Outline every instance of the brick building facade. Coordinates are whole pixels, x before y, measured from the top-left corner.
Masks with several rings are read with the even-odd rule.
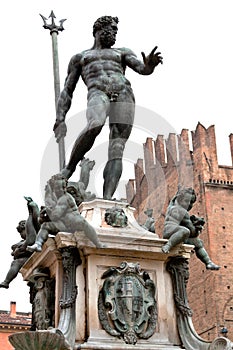
[[[31,324],[31,313],[19,312],[16,311],[16,303],[11,301],[10,306],[10,311],[0,310],[0,349],[3,350],[12,350],[13,348],[9,341],[8,340],[9,335],[19,332],[23,332],[27,330],[30,330]]]
[[[145,222],[146,217],[144,211],[148,208],[153,208],[153,215],[155,219],[155,226],[156,232],[162,239],[162,233],[165,213],[170,200],[176,192],[179,184],[195,188],[197,199],[191,213],[204,217],[206,221],[201,237],[212,260],[222,268],[218,271],[206,270],[204,264],[193,255],[190,262],[190,278],[188,284],[188,295],[190,305],[194,312],[193,321],[196,330],[204,339],[211,340],[220,335],[223,327],[227,328],[229,338],[233,340],[233,235],[233,166],[222,166],[218,164],[215,133],[214,125],[207,129],[198,122],[196,130],[191,133],[191,138],[188,130],[183,129],[180,135],[170,134],[166,141],[162,135],[158,135],[156,140],[148,138],[144,145],[144,160],[139,159],[135,165],[135,179],[129,181],[126,188],[128,202],[136,209],[136,217],[140,223]],[[232,161],[233,161],[233,134],[229,135]],[[192,151],[189,149],[192,144]]]

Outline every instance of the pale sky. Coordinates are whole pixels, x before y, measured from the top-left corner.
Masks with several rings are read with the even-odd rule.
[[[125,1],[112,2],[108,0],[100,1],[31,1],[27,0],[17,1],[10,0],[1,5],[1,60],[0,71],[2,137],[0,137],[2,198],[1,204],[2,222],[2,241],[0,249],[1,273],[0,279],[3,280],[12,260],[10,246],[21,239],[15,228],[19,221],[27,218],[26,202],[22,196],[31,196],[39,205],[43,205],[43,187],[47,177],[58,171],[57,148],[53,138],[52,128],[55,120],[51,39],[48,30],[43,29],[39,12],[47,18],[53,8],[58,21],[66,17],[65,29],[58,37],[61,88],[64,83],[68,62],[73,55],[93,45],[92,27],[95,20],[102,15],[118,16],[119,21],[116,47],[128,47],[141,57],[141,50],[148,54],[156,44],[164,59],[164,64],[157,67],[152,76],[140,76],[128,68],[126,75],[131,82],[136,98],[138,117],[130,143],[137,146],[134,152],[126,156],[127,170],[126,176],[133,177],[133,164],[141,154],[141,145],[148,136],[153,137],[167,131],[180,133],[183,128],[194,130],[199,121],[206,127],[215,124],[218,149],[218,160],[221,165],[231,165],[228,135],[233,132],[232,118],[233,114],[232,94],[233,88],[233,37],[232,0],[149,0],[145,2]],[[30,311],[28,289],[20,274],[12,283],[8,290],[0,289],[0,309],[9,310],[10,301],[16,301],[18,311]],[[71,125],[74,115],[80,116],[80,126],[85,124],[86,88],[80,80],[75,92],[72,107],[67,116]],[[102,178],[101,171],[106,158],[101,155],[95,172]],[[107,145],[107,128],[98,139],[97,145]],[[67,150],[71,147],[70,136],[67,136]],[[50,164],[44,160],[49,153]]]

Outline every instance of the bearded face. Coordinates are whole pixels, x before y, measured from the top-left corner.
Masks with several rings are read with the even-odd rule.
[[[103,26],[103,27],[96,32],[95,36],[99,38],[98,39],[100,43],[102,48],[109,48],[115,44],[117,31],[117,26],[113,21],[111,24]]]
[[[101,45],[104,48],[109,48],[115,44],[116,38],[116,34],[114,32],[107,29],[103,29],[105,30],[102,30],[99,37]]]

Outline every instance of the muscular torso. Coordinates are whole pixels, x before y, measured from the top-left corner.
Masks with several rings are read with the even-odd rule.
[[[109,49],[92,49],[84,51],[81,55],[80,66],[81,64],[81,76],[89,91],[92,89],[97,89],[107,93],[116,92],[122,92],[122,90],[126,89],[131,92],[130,83],[126,78],[124,74],[125,73],[124,54],[124,49],[119,49],[111,48]]]
[[[183,208],[177,205],[169,205],[168,209],[167,210],[165,221],[165,224],[174,224],[181,225],[183,220],[184,221],[187,220],[189,217],[189,215],[187,211]]]
[[[164,230],[163,235],[166,239],[167,238],[167,234],[172,233],[178,228],[181,226],[185,227],[189,229],[191,233],[195,233],[195,228],[191,221],[190,216],[188,211],[176,202],[174,202],[169,204],[166,215],[164,225]]]

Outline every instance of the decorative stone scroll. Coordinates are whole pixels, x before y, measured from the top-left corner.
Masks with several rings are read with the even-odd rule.
[[[30,278],[29,287],[30,285],[30,300],[32,304],[32,325],[31,330],[46,330],[50,327],[54,327],[55,300],[55,280],[50,278],[50,274],[49,269],[40,267],[34,270]]]
[[[62,258],[63,272],[63,286],[62,295],[60,301],[60,307],[61,309],[59,322],[58,327],[62,332],[66,340],[68,340],[72,350],[75,342],[76,327],[75,310],[75,304],[78,291],[77,292],[76,279],[76,267],[81,264],[79,252],[76,247],[69,246],[60,249],[61,254]]]
[[[218,337],[220,338],[215,339],[212,343],[210,347],[210,350],[232,350],[232,344],[228,339],[223,337]]]
[[[167,270],[171,275],[173,285],[174,301],[176,306],[177,314],[177,321],[179,334],[183,345],[185,349],[190,350],[228,350],[228,347],[217,347],[223,344],[218,342],[221,338],[216,338],[215,344],[204,340],[197,334],[193,326],[192,321],[192,311],[188,305],[188,301],[186,287],[189,277],[189,266],[188,259],[181,256],[177,256],[170,259],[167,264]]]

